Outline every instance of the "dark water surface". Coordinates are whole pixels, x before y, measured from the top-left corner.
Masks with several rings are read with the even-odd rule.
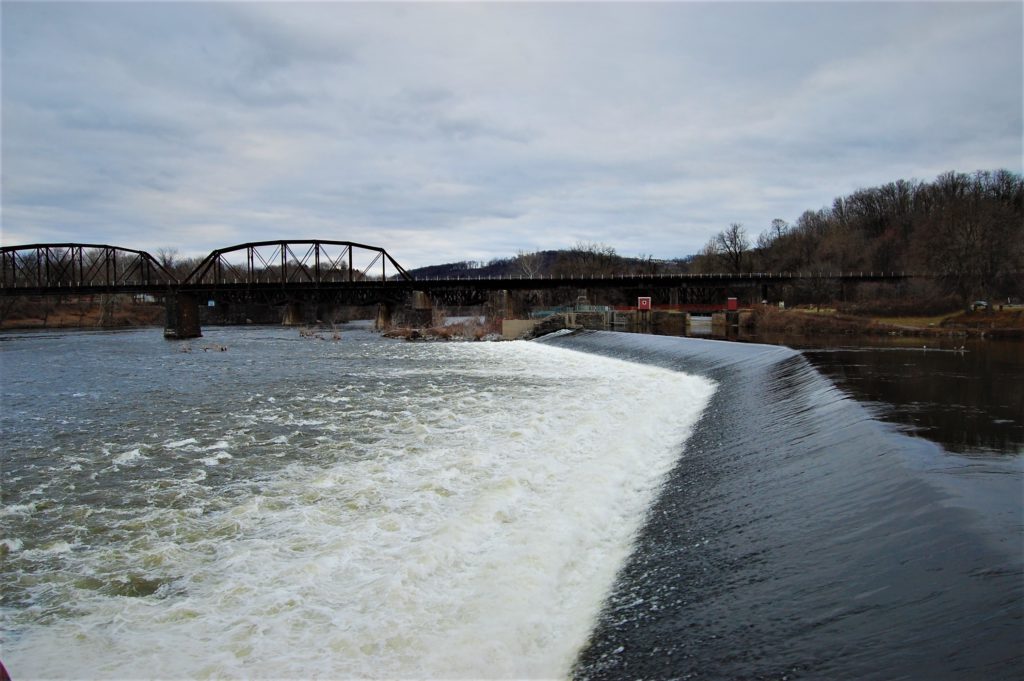
[[[567,347],[674,368],[714,379],[720,386],[652,510],[588,645],[576,663],[578,679],[661,678],[748,679],[1020,679],[1024,641],[1024,582],[1022,578],[1021,457],[1005,453],[965,457],[875,419],[876,410],[850,398],[851,388],[828,381],[800,352],[773,346],[596,332],[551,340]],[[818,353],[840,370],[840,353]]]
[[[980,341],[961,343],[959,347],[938,347],[929,339],[927,344],[919,341],[908,347],[842,347],[827,349],[807,349],[803,353],[818,369],[857,399],[875,406],[880,418],[904,425],[908,432],[938,443],[950,452],[975,456],[1007,455],[1020,456],[1024,451],[1024,342]]]
[[[901,426],[904,431],[940,444],[948,452],[978,457],[1024,454],[1024,370],[1024,341],[902,336],[799,336],[771,334],[761,336],[741,334],[734,337],[714,337],[715,340],[749,342],[786,346],[799,350],[820,371],[852,397],[867,405],[876,417]],[[712,338],[709,327],[696,332],[693,337]]]

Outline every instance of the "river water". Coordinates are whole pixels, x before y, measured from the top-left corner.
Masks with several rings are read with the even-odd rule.
[[[15,678],[783,678],[1015,678],[1021,665],[1022,632],[1021,414],[996,413],[1005,437],[948,449],[884,423],[880,397],[854,399],[862,364],[834,354],[814,360],[788,348],[608,333],[568,335],[530,343],[403,343],[350,324],[339,341],[310,339],[282,328],[209,328],[193,343],[166,343],[158,331],[8,334],[0,340],[2,391],[2,659]]]
[[[557,677],[567,674],[651,500],[714,388],[706,379],[532,343],[416,344],[383,340],[367,330],[344,330],[341,341],[304,339],[293,329],[208,329],[203,340],[186,345],[166,342],[156,330],[112,334],[12,335],[3,342],[4,659],[15,678],[265,677],[310,678]]]
[[[979,458],[1020,457],[1024,451],[1024,342],[953,339],[902,339],[899,343],[873,341],[866,347],[851,345],[848,341],[830,346],[805,349],[804,355],[826,375],[853,396],[871,406],[880,418],[900,425],[905,431],[941,444],[948,452]]]

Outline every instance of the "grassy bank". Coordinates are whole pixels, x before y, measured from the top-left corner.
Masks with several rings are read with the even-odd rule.
[[[895,316],[855,315],[828,308],[802,308],[783,310],[769,306],[757,306],[746,319],[746,330],[756,333],[799,335],[905,335],[931,337],[978,337],[1016,339],[1024,339],[1024,307],[1007,308],[1001,311],[953,312],[942,314],[922,316],[903,315]]]
[[[96,296],[77,299],[55,300],[12,299],[0,301],[0,329],[9,330],[24,329],[87,328],[121,328],[155,326],[163,326],[165,319],[165,311],[163,305],[145,302],[137,302],[128,296]]]

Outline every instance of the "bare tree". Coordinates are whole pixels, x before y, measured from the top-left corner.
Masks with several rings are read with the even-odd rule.
[[[540,273],[543,262],[542,255],[538,252],[529,252],[518,250],[515,260],[515,264],[524,276],[531,279]]]
[[[740,223],[732,223],[728,229],[716,235],[709,244],[709,246],[722,265],[731,273],[741,273],[746,269],[749,262],[749,253],[750,245],[743,227]]]
[[[758,236],[757,245],[758,249],[766,249],[781,239],[789,230],[789,224],[784,220],[777,218],[772,220],[771,225],[767,230],[763,232]]]
[[[652,254],[638,254],[634,268],[636,273],[653,275],[658,274],[661,261],[656,260]]]
[[[695,273],[713,273],[717,268],[717,258],[714,243],[714,238],[702,247],[700,252],[693,257],[691,263],[691,271]]]
[[[568,251],[562,253],[556,265],[556,272],[568,276],[592,276],[604,274],[614,274],[619,263],[620,259],[613,247],[603,244],[580,241]]]
[[[178,260],[178,249],[171,247],[161,247],[156,250],[156,258],[161,265],[169,271],[172,271],[176,265]]]
[[[1024,250],[1019,217],[1005,206],[980,200],[981,189],[976,187],[974,201],[961,200],[943,206],[925,226],[930,234],[924,258],[933,273],[937,274],[950,290],[956,293],[966,307],[973,298],[991,296],[999,280],[1018,271],[1024,262]]]
[[[753,254],[759,268],[763,271],[772,271],[778,269],[781,259],[781,255],[785,250],[787,238],[790,233],[790,225],[784,220],[777,218],[771,221],[770,227],[758,235]]]
[[[181,280],[185,280],[194,269],[200,265],[204,258],[196,256],[197,257],[184,258],[180,259],[175,262],[175,268],[170,271]],[[267,269],[266,272],[273,273],[279,272],[280,267]]]

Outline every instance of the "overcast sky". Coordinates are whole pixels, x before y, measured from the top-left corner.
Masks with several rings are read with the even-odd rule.
[[[188,256],[247,241],[286,238],[340,239],[384,246],[406,268],[598,241],[624,254],[671,258],[696,253],[713,234],[738,221],[754,236],[778,217],[790,221],[851,191],[901,178],[931,180],[945,170],[1022,169],[1022,3],[555,3],[547,4],[437,3],[2,3],[2,244],[79,241],[154,250],[171,246]]]

